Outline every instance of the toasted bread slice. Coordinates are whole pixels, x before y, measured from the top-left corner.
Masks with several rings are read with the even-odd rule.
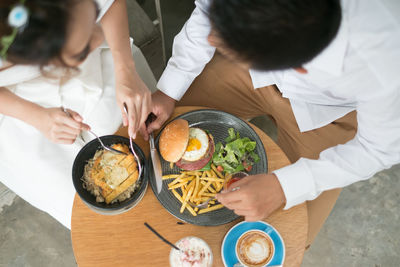
[[[91,180],[95,183],[94,184],[100,188],[101,195],[104,197],[108,195],[112,192],[113,189],[108,186],[106,182],[105,177],[104,169],[100,166],[101,160],[101,156],[99,156],[95,161],[92,168],[90,175]]]
[[[90,177],[100,189],[101,194],[105,199],[108,204],[129,187],[132,183],[136,182],[137,178],[133,179],[135,171],[137,174],[137,164],[133,155],[131,154],[126,155],[118,154],[108,151],[103,151],[96,159],[92,167]],[[111,147],[124,152],[129,153],[129,149],[127,145],[121,144],[116,144]],[[112,199],[108,203],[107,199]]]
[[[136,169],[129,177],[116,188],[107,196],[105,198],[106,203],[108,204],[110,203],[122,193],[126,190],[137,181],[138,177],[138,172]]]

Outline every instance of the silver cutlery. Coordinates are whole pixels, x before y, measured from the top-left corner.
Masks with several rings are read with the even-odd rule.
[[[161,163],[158,152],[155,145],[154,136],[153,132],[149,134],[150,153],[154,172],[156,183],[157,191],[158,195],[161,192],[162,188],[162,170]],[[147,127],[150,123],[156,119],[156,116],[152,113],[150,113],[146,121],[146,125]]]
[[[88,132],[95,136],[98,140],[103,148],[109,151],[125,155],[127,155],[127,153],[118,150],[111,147],[105,146],[101,139],[92,131],[90,130],[88,130]],[[72,116],[65,107],[62,106],[61,108],[63,112],[67,114],[68,116],[72,118]]]
[[[134,156],[138,166],[138,171],[139,175],[138,176],[140,179],[142,172],[142,166],[141,162],[134,149],[133,144],[132,138],[129,134],[130,147],[131,151]],[[124,104],[124,110],[127,116],[128,116],[128,112],[125,102]]]

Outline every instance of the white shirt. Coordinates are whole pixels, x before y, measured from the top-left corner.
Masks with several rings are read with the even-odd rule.
[[[300,74],[293,70],[265,72],[253,70],[249,71],[255,89],[276,83],[284,98],[289,98],[300,131],[304,132],[324,126],[354,110],[357,110],[358,131],[354,138],[345,144],[332,147],[321,152],[318,160],[301,158],[295,163],[274,172],[278,177],[286,197],[286,209],[305,201],[315,199],[322,191],[345,186],[358,181],[368,179],[377,172],[400,162],[400,21],[395,21],[399,16],[399,3],[394,0],[379,1],[369,0],[348,0],[342,2],[343,19],[337,36],[324,51],[310,62],[304,65],[309,73]],[[174,41],[173,54],[158,84],[160,90],[176,100],[181,98],[196,76],[200,74],[206,64],[213,56],[215,49],[208,44],[207,37],[211,28],[207,16],[208,0],[199,1],[192,15]]]
[[[0,181],[30,204],[48,213],[64,225],[70,228],[73,203],[76,192],[71,179],[71,169],[76,155],[84,144],[79,138],[74,144],[68,145],[54,144],[47,139],[36,129],[32,126],[12,117],[0,115]],[[110,49],[106,46],[101,46],[90,53],[87,58],[79,67],[80,73],[61,84],[59,79],[54,79],[43,76],[38,66],[16,65],[0,72],[0,87],[4,87],[21,97],[44,107],[58,107],[63,106],[78,112],[97,135],[105,135],[114,133],[121,125],[122,119],[120,110],[116,102],[113,61]],[[102,15],[113,2],[109,0],[103,0],[99,2]],[[86,132],[81,132],[87,142],[95,137]]]

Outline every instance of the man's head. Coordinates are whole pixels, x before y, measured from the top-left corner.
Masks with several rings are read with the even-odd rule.
[[[209,36],[209,42],[216,47],[223,55],[246,64],[253,68],[261,70],[275,70],[301,67],[305,63],[311,60],[323,50],[331,42],[338,32],[341,20],[340,0],[215,0],[211,3],[209,16],[212,26],[212,31]]]

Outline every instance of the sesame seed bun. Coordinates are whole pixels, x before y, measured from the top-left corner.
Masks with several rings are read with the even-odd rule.
[[[189,126],[187,121],[183,119],[177,119],[168,124],[164,129],[161,134],[159,141],[159,148],[161,156],[167,161],[176,163],[175,162],[179,161],[185,152],[187,146],[189,141]]]

